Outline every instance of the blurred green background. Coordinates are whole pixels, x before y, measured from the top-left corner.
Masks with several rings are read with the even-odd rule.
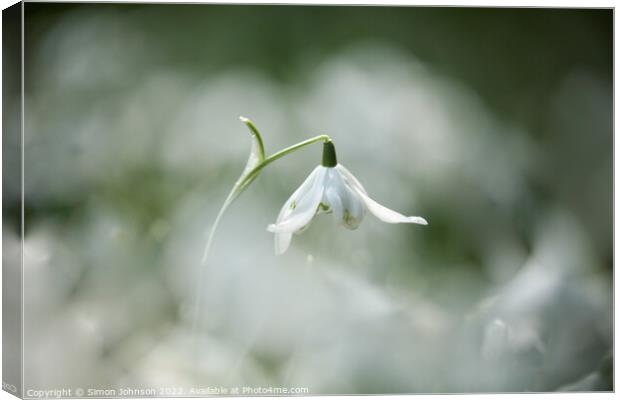
[[[25,248],[25,389],[70,386],[108,388],[239,386],[307,387],[311,394],[590,390],[612,390],[612,10],[365,7],[66,4],[26,3]],[[262,131],[268,154],[316,134],[328,133],[338,146],[339,161],[355,174],[375,200],[406,214],[426,217],[430,226],[387,225],[368,215],[358,231],[341,230],[329,216],[320,215],[282,257],[273,255],[273,235],[265,231],[287,198],[320,160],[320,146],[310,147],[270,165],[224,216],[203,280],[198,282],[197,269],[208,228],[245,162],[250,139],[238,116],[249,116]],[[191,324],[196,285],[204,297],[198,328]],[[4,208],[18,210],[19,181],[4,196]],[[18,255],[18,230],[13,221],[14,234],[4,238],[5,253]]]

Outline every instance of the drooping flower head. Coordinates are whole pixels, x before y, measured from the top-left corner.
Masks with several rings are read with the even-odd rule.
[[[324,143],[322,164],[316,167],[297,190],[291,195],[282,208],[275,223],[268,226],[269,231],[275,233],[275,254],[283,254],[288,248],[292,238],[292,234],[303,231],[310,223],[314,216],[323,212],[332,213],[338,223],[349,229],[356,229],[362,222],[366,209],[383,221],[389,223],[413,223],[427,225],[427,221],[423,218],[418,216],[405,216],[382,205],[370,198],[364,188],[351,172],[337,162],[335,148],[331,140]]]

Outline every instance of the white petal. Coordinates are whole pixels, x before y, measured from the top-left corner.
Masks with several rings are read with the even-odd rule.
[[[341,223],[343,216],[343,208],[341,200],[337,189],[331,186],[326,188],[324,197],[334,214],[334,217],[338,223]]]
[[[423,218],[418,216],[405,216],[382,205],[378,203],[369,197],[363,192],[357,188],[354,188],[370,212],[383,221],[389,223],[414,223],[424,225],[428,225],[427,221]]]
[[[314,216],[324,193],[326,167],[317,167],[319,168],[310,188],[304,195],[300,197],[295,207],[290,213],[286,212],[282,220],[274,224],[268,226],[268,231],[276,233],[292,233],[302,228],[309,223]]]
[[[351,172],[342,165],[338,164],[335,168],[340,172],[345,181],[351,188],[355,189],[359,189],[365,194],[367,193],[363,186]]]
[[[292,233],[276,233],[275,236],[275,253],[276,255],[280,255],[284,253],[288,248],[291,242],[292,237]]]
[[[365,213],[365,207],[358,193],[354,190],[346,179],[342,175],[342,171],[334,170],[335,174],[334,183],[338,191],[343,210],[340,222],[343,226],[349,229],[357,229],[362,221]],[[360,184],[359,190],[363,190]]]
[[[292,213],[301,198],[309,191],[313,184],[321,167],[322,166],[317,166],[304,181],[298,188],[289,198],[285,203],[280,212],[276,220],[276,224],[278,224]]]

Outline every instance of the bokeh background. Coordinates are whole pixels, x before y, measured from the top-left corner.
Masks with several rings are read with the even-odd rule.
[[[25,227],[25,387],[30,388],[203,388],[211,386],[303,387],[312,394],[612,390],[612,10],[87,4],[26,4]],[[209,227],[246,160],[251,141],[239,115],[250,117],[262,131],[268,154],[316,134],[328,133],[336,142],[340,161],[357,176],[374,199],[405,214],[425,216],[430,226],[387,225],[368,215],[356,232],[337,227],[330,215],[320,215],[282,257],[273,255],[273,235],[265,231],[287,198],[320,160],[321,145],[311,146],[268,167],[224,216],[201,281],[197,269]],[[4,258],[20,257],[17,221],[5,218]],[[3,198],[5,211],[19,208],[19,182],[11,180]],[[203,296],[198,325],[191,324],[197,288]]]

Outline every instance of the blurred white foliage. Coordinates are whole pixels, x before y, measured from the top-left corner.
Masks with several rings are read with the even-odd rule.
[[[488,360],[496,360],[502,357],[506,349],[508,343],[511,339],[511,333],[509,327],[500,319],[494,319],[485,329],[482,350],[482,356]]]
[[[416,185],[408,184],[405,191],[395,191],[393,181],[381,178],[395,171],[402,175],[405,182],[432,182],[433,190],[439,190],[457,176],[462,176],[478,186],[485,194],[501,203],[511,203],[521,189],[522,180],[521,175],[536,154],[525,135],[516,134],[515,128],[494,119],[476,94],[458,82],[436,74],[417,60],[381,43],[370,42],[353,46],[323,63],[314,75],[307,78],[303,88],[308,94],[300,99],[297,110],[304,127],[331,134],[340,149],[340,157],[352,171],[367,180],[379,199],[388,196],[393,201],[411,204],[411,196],[416,194]],[[404,205],[396,203],[393,207],[399,209]],[[407,164],[402,166],[402,160],[407,160]],[[355,152],[345,150],[355,148]]]
[[[274,147],[279,141],[278,134],[282,135],[286,129],[287,107],[279,88],[267,79],[254,71],[241,69],[228,71],[219,76],[210,77],[187,93],[178,113],[170,123],[162,148],[165,167],[176,171],[193,173],[198,169],[208,170],[230,163],[242,169],[243,165],[239,160],[245,158],[250,145],[249,134],[246,127],[238,122],[238,116],[249,116],[256,121],[259,127],[264,134],[268,150],[275,151]]]
[[[542,162],[536,148],[518,128],[493,116],[476,93],[453,79],[442,76],[409,55],[380,43],[361,43],[334,55],[296,84],[286,86],[246,67],[198,78],[173,71],[144,68],[144,39],[127,25],[116,22],[113,15],[93,17],[77,13],[55,30],[38,53],[42,62],[35,95],[28,99],[26,194],[35,202],[67,202],[86,190],[90,194],[77,221],[69,229],[44,218],[26,233],[27,338],[29,383],[35,386],[98,385],[194,385],[238,383],[308,386],[313,393],[345,393],[368,390],[405,392],[447,390],[550,390],[584,376],[600,356],[591,350],[611,341],[611,289],[601,274],[590,272],[596,263],[587,232],[571,213],[551,211],[539,220],[531,252],[511,233],[494,226],[486,232],[478,228],[489,219],[490,202],[508,213],[528,194],[523,177]],[[199,332],[191,332],[189,323],[198,263],[208,228],[235,178],[219,171],[243,167],[249,144],[246,128],[237,122],[238,115],[250,116],[263,132],[268,153],[316,134],[327,133],[335,139],[341,160],[361,179],[374,199],[406,213],[420,213],[420,198],[448,209],[452,231],[481,248],[491,282],[484,290],[461,270],[472,265],[449,265],[442,288],[452,304],[467,308],[470,297],[495,296],[470,317],[427,298],[425,276],[414,276],[416,290],[391,270],[412,270],[414,275],[428,261],[417,247],[419,233],[376,223],[354,232],[332,230],[333,222],[319,218],[284,257],[273,257],[271,237],[265,230],[283,200],[319,160],[319,150],[309,150],[270,166],[224,217],[200,290],[205,294]],[[111,198],[104,189],[138,167],[164,170],[160,184],[192,181],[168,200],[169,213],[150,223],[147,236],[138,217],[121,210],[122,194]],[[5,238],[5,252],[17,254],[18,240]],[[578,377],[571,363],[589,354]],[[405,248],[406,260],[387,257]],[[537,386],[541,370],[549,377],[544,386]],[[456,194],[454,187],[472,188]]]

